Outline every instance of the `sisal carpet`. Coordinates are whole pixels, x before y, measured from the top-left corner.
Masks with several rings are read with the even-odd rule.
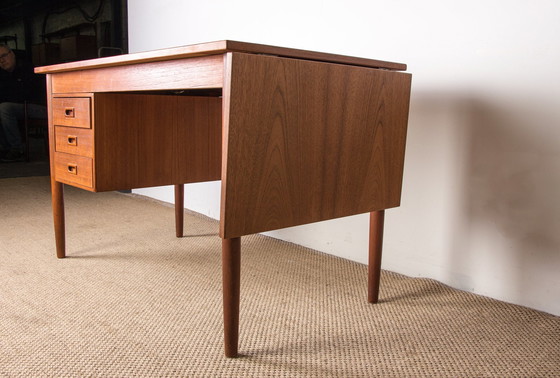
[[[240,345],[241,358],[228,360],[223,356],[220,249],[217,222],[192,213],[185,214],[185,238],[175,239],[173,207],[135,195],[111,192],[94,194],[66,187],[67,259],[55,259],[48,176],[0,180],[0,375],[4,377],[452,377],[560,377],[560,317],[454,290],[429,279],[414,279],[383,271],[380,303],[372,306],[366,302],[366,266],[323,254],[296,245],[257,235],[242,238],[242,263]]]

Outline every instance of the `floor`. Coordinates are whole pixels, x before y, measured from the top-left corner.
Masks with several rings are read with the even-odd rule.
[[[280,378],[377,377],[494,377],[498,378],[539,377],[560,378],[560,317],[457,290],[430,279],[407,277],[383,270],[378,304],[367,303],[367,266],[258,234],[242,237],[240,359],[224,358],[221,264],[221,240],[218,235],[219,222],[185,210],[185,237],[175,237],[173,206],[138,195],[123,195],[115,192],[93,193],[67,186],[65,190],[66,242],[68,258],[56,259],[48,177],[24,177],[0,181],[0,377],[276,377]],[[419,242],[418,257],[423,254]]]
[[[50,173],[48,155],[47,151],[45,149],[43,139],[31,138],[30,143],[30,157],[29,162],[4,163],[0,162],[0,179],[7,178],[38,176],[48,176]]]

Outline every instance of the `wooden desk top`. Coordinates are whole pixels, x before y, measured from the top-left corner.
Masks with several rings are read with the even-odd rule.
[[[385,69],[397,71],[404,71],[408,67],[404,64],[356,57],[273,46],[226,40],[197,44],[180,47],[150,51],[81,61],[60,64],[35,68],[35,72],[46,74],[99,68],[162,61],[221,54],[229,52],[237,52],[268,55],[334,63]]]

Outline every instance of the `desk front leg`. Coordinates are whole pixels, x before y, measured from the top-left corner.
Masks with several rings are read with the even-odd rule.
[[[64,192],[63,194],[64,185],[61,183],[51,179],[51,188],[52,202],[54,226],[56,247],[56,254],[58,258],[65,258],[65,225],[64,202]]]
[[[225,357],[238,357],[239,312],[240,294],[240,256],[241,248],[240,237],[234,238],[222,239],[222,261],[223,283],[223,306],[224,328]]]
[[[379,293],[381,270],[382,249],[384,226],[384,217],[385,211],[383,210],[370,212],[370,229],[369,250],[368,273],[368,302],[373,303],[377,303],[379,298]]]
[[[183,237],[184,219],[184,184],[178,184],[174,186],[175,202],[175,215],[176,237]]]

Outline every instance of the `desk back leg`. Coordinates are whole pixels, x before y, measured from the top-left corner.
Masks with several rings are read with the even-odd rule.
[[[65,222],[64,205],[63,184],[52,179],[51,184],[52,206],[53,210],[54,226],[56,246],[56,254],[58,258],[65,258]]]
[[[183,237],[184,219],[184,184],[179,184],[174,186],[175,190],[175,215],[176,237]]]
[[[370,217],[370,228],[369,251],[368,276],[368,302],[373,303],[377,303],[379,298],[379,292],[381,269],[382,247],[383,242],[384,220],[384,210],[371,212]]]
[[[240,237],[228,239],[222,239],[222,261],[223,283],[223,306],[224,328],[224,335],[225,357],[238,357],[239,312],[240,294],[240,256],[241,248]]]

